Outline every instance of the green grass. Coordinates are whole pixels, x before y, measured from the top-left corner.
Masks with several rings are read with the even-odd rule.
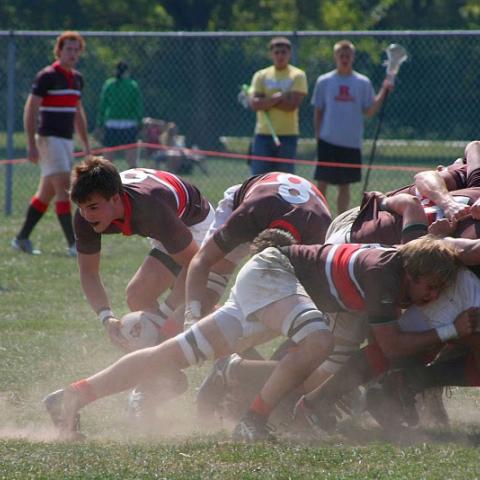
[[[41,256],[31,257],[13,252],[8,245],[21,223],[23,210],[36,184],[38,174],[33,166],[25,165],[16,174],[14,215],[0,220],[0,479],[131,479],[144,478],[193,479],[216,478],[221,479],[406,478],[480,478],[477,446],[480,433],[478,418],[478,396],[475,391],[456,391],[450,405],[454,427],[446,431],[419,430],[413,437],[389,439],[367,420],[345,424],[339,435],[323,441],[281,435],[279,444],[247,446],[235,444],[229,440],[230,425],[215,422],[206,432],[194,415],[193,393],[209,365],[189,371],[191,388],[184,396],[159,409],[157,422],[147,431],[138,431],[129,424],[125,415],[125,393],[105,399],[85,409],[82,415],[82,427],[89,437],[86,443],[71,445],[54,442],[54,434],[40,401],[46,393],[103,368],[119,357],[119,353],[110,345],[96,317],[82,295],[75,261],[67,257],[63,237],[53,212],[49,211],[35,231],[32,239],[43,252]],[[103,238],[102,276],[111,297],[114,309],[120,315],[127,312],[123,294],[125,286],[142,261],[149,248],[147,240],[136,237],[126,238],[116,235]],[[245,178],[249,172],[243,162],[209,160],[210,177],[196,171],[190,178],[214,201],[218,200],[224,188]],[[374,187],[382,181],[394,187],[408,182],[409,174],[394,175],[380,171],[372,177]],[[21,179],[27,193],[20,192],[17,184]]]

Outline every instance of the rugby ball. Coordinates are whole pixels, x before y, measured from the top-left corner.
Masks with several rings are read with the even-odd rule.
[[[136,311],[127,314],[121,318],[121,326],[120,330],[122,335],[128,341],[131,348],[135,350],[154,346],[161,342],[160,326],[155,321],[160,322],[163,320],[159,317],[149,312],[141,311]]]

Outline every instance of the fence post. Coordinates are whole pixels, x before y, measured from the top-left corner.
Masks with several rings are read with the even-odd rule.
[[[7,117],[6,121],[7,129],[7,159],[12,160],[14,156],[14,138],[15,104],[15,47],[14,32],[11,30],[9,37],[7,55],[7,107],[6,111]],[[8,216],[12,214],[13,177],[13,163],[6,163],[5,188],[5,215]]]
[[[295,30],[292,35],[292,42],[291,40],[292,45],[291,64],[297,66],[298,58],[298,34],[296,30]]]

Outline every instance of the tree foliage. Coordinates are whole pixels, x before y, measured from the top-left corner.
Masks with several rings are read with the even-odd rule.
[[[247,31],[270,30],[370,30],[435,29],[476,29],[480,27],[480,6],[477,0],[312,0],[207,0],[164,0],[160,1],[144,0],[107,0],[100,2],[96,0],[39,0],[3,0],[0,4],[0,30],[60,30],[67,29],[90,30],[142,30],[159,31],[178,30],[193,31],[240,30]]]

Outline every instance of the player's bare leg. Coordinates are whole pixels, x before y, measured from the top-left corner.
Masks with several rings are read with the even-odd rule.
[[[333,347],[333,336],[327,329],[311,331],[296,342],[296,347],[289,350],[285,356],[281,359],[252,403],[248,412],[237,426],[234,433],[234,438],[246,441],[254,441],[269,438],[265,429],[268,416],[285,395],[303,382],[329,355]],[[276,302],[256,312],[256,318],[271,330],[275,332],[281,332],[285,318],[285,312],[291,312],[302,300],[296,294]]]
[[[166,290],[172,286],[175,281],[175,276],[163,263],[153,256],[148,255],[128,284],[126,290],[126,298],[128,306],[133,311],[144,310],[156,312],[158,305],[157,300]]]
[[[149,382],[154,378],[160,376],[174,377],[180,375],[182,370],[193,364],[198,363],[201,359],[195,359],[199,351],[192,348],[190,358],[185,355],[185,350],[181,343],[180,337],[185,345],[185,339],[189,331],[168,340],[157,346],[136,351],[124,356],[107,368],[85,379],[75,382],[65,389],[54,392],[45,398],[45,404],[55,425],[59,429],[60,437],[68,440],[75,439],[79,433],[76,428],[78,411],[88,404],[104,397],[130,389],[140,383]],[[208,316],[195,326],[201,331],[202,347],[211,358],[216,358],[230,354],[232,350],[212,316]]]

